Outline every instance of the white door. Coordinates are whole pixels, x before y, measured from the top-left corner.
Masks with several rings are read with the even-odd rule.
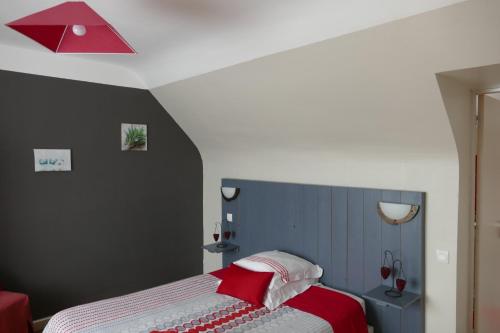
[[[480,118],[478,149],[478,165],[477,218],[478,224],[476,252],[476,302],[475,325],[477,333],[500,333],[500,327],[500,101],[485,95],[480,112]]]

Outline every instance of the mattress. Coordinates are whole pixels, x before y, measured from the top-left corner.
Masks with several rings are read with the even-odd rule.
[[[100,301],[71,308],[60,312],[52,317],[43,333],[140,333],[163,332],[205,332],[209,333],[232,332],[236,333],[240,332],[309,333],[332,333],[333,329],[329,322],[319,317],[290,306],[283,305],[272,311],[265,308],[259,308],[238,299],[216,293],[219,279],[209,274],[204,274],[124,296]],[[364,302],[358,298],[357,302]]]

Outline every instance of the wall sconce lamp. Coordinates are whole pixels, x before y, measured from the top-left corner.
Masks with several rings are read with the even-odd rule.
[[[409,222],[415,217],[419,210],[419,205],[407,204],[394,203],[382,202],[378,202],[377,208],[379,216],[387,223],[393,225],[398,225]]]
[[[240,192],[240,188],[234,187],[221,187],[221,193],[225,201],[231,201],[235,200],[238,196]]]

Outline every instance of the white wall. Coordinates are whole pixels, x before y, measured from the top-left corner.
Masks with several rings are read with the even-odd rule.
[[[453,69],[473,67],[500,62],[500,43],[492,43],[500,29],[500,0],[474,0],[346,36],[264,58],[155,89],[153,93],[199,147],[204,163],[204,213],[205,241],[209,243],[214,221],[220,219],[220,178],[227,177],[333,185],[340,185],[427,191],[426,232],[426,332],[466,332],[463,306],[457,306],[457,295],[462,299],[466,293],[459,292],[457,277],[467,263],[458,257],[459,227],[459,154],[435,74]],[[438,263],[435,258],[436,249],[450,250],[449,265]],[[221,266],[220,257],[205,255],[205,270]]]

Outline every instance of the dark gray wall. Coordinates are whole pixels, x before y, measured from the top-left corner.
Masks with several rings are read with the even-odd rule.
[[[35,318],[45,317],[70,306],[148,288],[202,272],[202,161],[197,148],[155,99],[149,91],[0,71],[0,283],[4,288],[29,294]],[[68,173],[34,173],[33,148],[72,148],[73,171]],[[148,125],[148,152],[121,152],[120,135],[122,123],[143,123]]]

